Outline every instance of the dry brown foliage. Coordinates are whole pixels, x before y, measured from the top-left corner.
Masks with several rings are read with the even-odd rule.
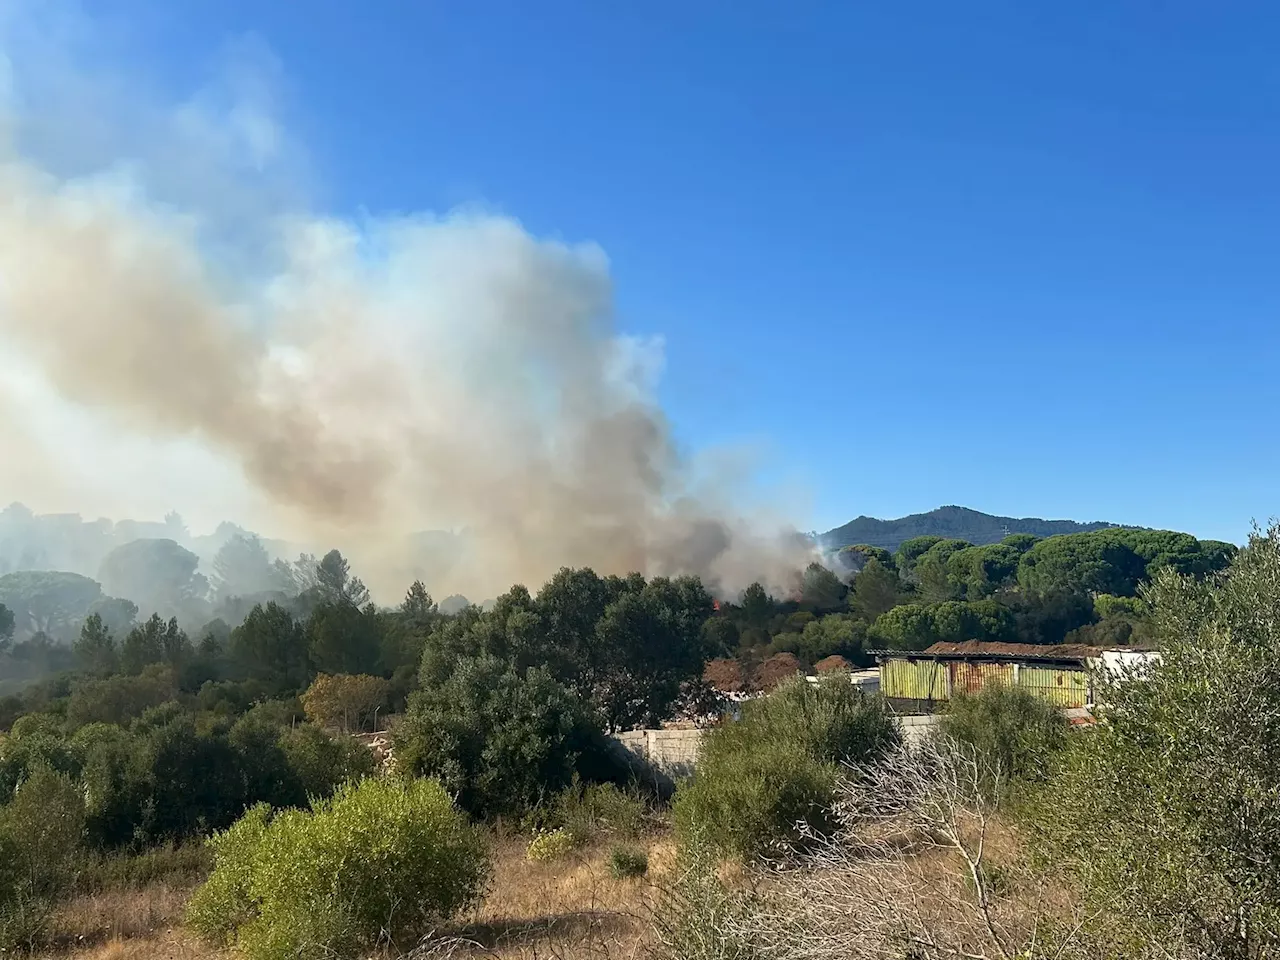
[[[884,763],[855,772],[846,783],[838,808],[843,829],[832,839],[814,838],[813,848],[796,862],[773,867],[768,892],[740,929],[724,935],[756,943],[759,956],[792,960],[880,960],[885,957],[910,956],[924,960],[1014,960],[1074,957],[1086,949],[1079,939],[1083,924],[1070,897],[1050,879],[1031,870],[1019,854],[1021,842],[1014,829],[1001,819],[986,787],[1000,772],[985,769],[981,760],[960,745],[929,741],[918,747],[902,749]]]
[[[647,842],[651,873],[644,879],[616,880],[609,875],[606,846],[582,848],[555,862],[533,862],[525,857],[526,838],[498,840],[495,850],[495,872],[489,895],[480,907],[412,953],[413,960],[435,960],[447,957],[487,960],[590,960],[641,958],[649,935],[649,914],[656,884],[671,871],[675,856],[673,844],[663,836]],[[43,955],[75,960],[230,960],[228,955],[184,932],[180,924],[192,889],[154,883],[144,889],[111,891],[80,897],[61,907],[54,920],[52,941]]]

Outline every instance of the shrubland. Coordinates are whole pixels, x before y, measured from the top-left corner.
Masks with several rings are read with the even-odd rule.
[[[895,555],[862,547],[851,583],[820,566],[801,572],[785,601],[754,585],[736,601],[717,604],[694,578],[608,577],[566,568],[534,594],[518,585],[488,606],[443,613],[418,583],[397,609],[378,609],[339,555],[326,556],[298,580],[187,637],[176,615],[142,620],[96,593],[62,673],[0,701],[0,935],[7,949],[64,943],[76,905],[164,888],[165,902],[182,903],[198,881],[188,929],[252,957],[474,950],[467,941],[512,948],[535,927],[539,951],[564,930],[508,886],[531,876],[572,916],[609,912],[574,949],[687,957],[965,956],[1098,956],[1267,957],[1276,947],[1268,808],[1278,721],[1271,718],[1280,576],[1276,530],[1255,536],[1244,551],[1151,531],[1106,531],[1040,541],[1020,537],[986,548],[945,540],[905,543]],[[1159,644],[1164,659],[1147,675],[1100,685],[1099,724],[1082,733],[1021,692],[993,689],[952,703],[935,742],[907,750],[886,705],[835,673],[815,684],[791,675],[830,655],[864,663],[869,645],[917,646],[955,637],[1050,642],[1118,638]],[[678,785],[672,810],[628,781],[606,739],[611,732],[720,711],[702,676],[713,659],[735,665],[743,687],[777,688],[743,705],[740,719],[711,723],[694,780]],[[384,772],[354,735],[389,723],[393,726],[391,768]],[[70,629],[47,597],[83,584],[35,578],[47,623]],[[0,655],[33,657],[46,641],[27,637]],[[228,564],[218,582],[237,582]]]

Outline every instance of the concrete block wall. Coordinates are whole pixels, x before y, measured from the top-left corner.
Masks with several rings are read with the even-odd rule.
[[[637,777],[653,783],[665,792],[673,789],[676,781],[693,775],[696,766],[699,748],[704,731],[697,729],[649,729],[616,734],[613,738]]]
[[[677,780],[692,776],[695,772],[700,744],[705,731],[698,729],[653,729],[626,732],[614,735],[613,739],[636,776],[665,790],[673,789]],[[923,740],[938,720],[936,715],[901,716],[897,718],[907,743],[913,745]]]

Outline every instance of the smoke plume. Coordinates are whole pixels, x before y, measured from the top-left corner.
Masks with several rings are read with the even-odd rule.
[[[186,450],[225,482],[245,484],[245,502],[269,503],[276,528],[313,544],[342,546],[386,600],[425,570],[434,592],[490,596],[516,581],[535,587],[562,565],[591,565],[601,572],[698,573],[728,591],[760,578],[780,584],[807,557],[805,543],[776,524],[739,516],[726,489],[700,475],[677,450],[654,394],[662,344],[626,337],[616,327],[608,259],[598,247],[537,238],[509,217],[477,210],[345,220],[317,214],[270,185],[285,137],[260,103],[201,95],[174,109],[166,122],[126,124],[152,138],[134,153],[78,155],[59,139],[52,160],[47,112],[33,141],[31,105],[21,103],[21,74],[15,73],[0,166],[0,420],[18,415],[4,400],[24,390],[102,419],[115,442]],[[435,568],[416,555],[408,534],[425,529],[463,530],[453,557]],[[20,457],[24,470],[0,465],[0,484],[30,483],[32,471],[50,475],[62,437],[45,437],[42,454]],[[50,489],[66,489],[67,478],[49,476]],[[182,160],[199,148],[203,162]],[[248,203],[268,191],[271,203]]]

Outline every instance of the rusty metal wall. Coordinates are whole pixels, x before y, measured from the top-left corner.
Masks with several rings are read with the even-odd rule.
[[[950,698],[950,677],[945,663],[929,660],[890,659],[882,663],[880,669],[880,692],[882,696],[891,699],[930,701],[942,701]]]
[[[1056,706],[1066,708],[1085,707],[1090,698],[1089,676],[1084,670],[1061,667],[1046,667],[1023,665],[1018,670],[1017,685]]]
[[[976,693],[987,685],[993,684],[1014,685],[1014,664],[1010,662],[987,662],[958,660],[947,662],[951,680],[951,690],[956,693]]]

